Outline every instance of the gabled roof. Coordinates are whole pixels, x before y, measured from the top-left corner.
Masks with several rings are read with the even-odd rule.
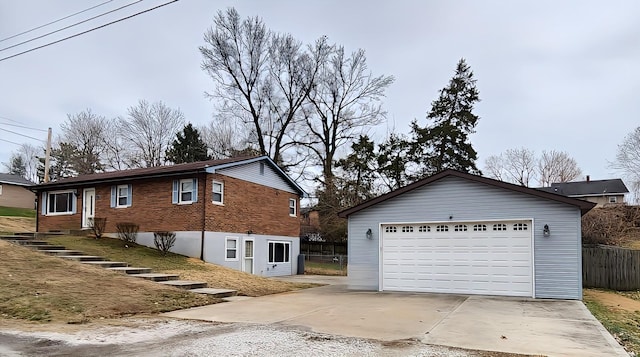
[[[340,217],[346,218],[350,215],[382,202],[432,183],[447,177],[456,177],[488,185],[541,198],[559,202],[575,206],[581,209],[581,214],[585,214],[597,204],[590,202],[530,188],[516,185],[497,180],[449,169],[435,174],[403,187],[367,201],[338,213]]]
[[[596,196],[619,195],[630,192],[629,191],[621,179],[609,179],[605,180],[595,180],[560,183],[552,183],[550,187],[543,187],[537,189],[539,190],[556,193],[567,196],[576,197]]]
[[[258,161],[264,161],[270,166],[288,183],[303,196],[306,192],[298,185],[267,156],[260,156],[258,157],[242,157],[202,161],[190,163],[124,170],[77,176],[40,184],[33,188],[37,190],[41,190],[55,188],[68,188],[86,184],[128,181],[135,179],[163,177],[206,172],[212,173],[219,169],[247,164]]]
[[[0,184],[9,184],[27,187],[32,186],[36,184],[18,175],[11,174],[5,173],[0,173]]]

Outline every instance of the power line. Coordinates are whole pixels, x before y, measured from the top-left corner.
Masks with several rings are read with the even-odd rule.
[[[20,123],[19,121],[9,118],[1,116],[0,115],[0,119],[4,119],[12,122],[19,123]]]
[[[47,130],[25,126],[14,124],[4,123],[0,122],[0,125],[5,125],[9,126],[18,127],[26,129],[34,130],[38,131],[47,132]]]
[[[2,39],[0,39],[0,43],[10,39],[17,37],[21,35],[26,34],[47,26],[61,21],[74,16],[85,12],[106,4],[113,1],[114,0],[109,0],[104,2],[86,9],[72,14],[61,18],[50,22],[39,26],[22,32]]]
[[[180,0],[173,0],[154,7],[134,14],[111,22],[76,34],[36,47],[13,55],[2,58],[0,58],[0,62],[34,51],[43,48],[62,42],[69,39],[77,37],[82,35],[114,24],[157,9],[178,1]]]
[[[17,47],[24,44],[43,38],[81,24],[109,14],[115,12],[143,1],[144,0],[137,0],[137,1],[103,13],[87,19],[80,21],[57,30],[53,31],[47,33],[13,45],[0,49],[0,52],[13,48]]]
[[[11,141],[5,139],[1,139],[0,137],[0,141],[4,141],[12,144],[19,145],[19,146],[22,145],[22,144]]]
[[[30,136],[16,132],[6,129],[0,128],[0,130],[4,131],[17,135],[29,138],[34,140],[43,141],[45,140],[40,139]]]

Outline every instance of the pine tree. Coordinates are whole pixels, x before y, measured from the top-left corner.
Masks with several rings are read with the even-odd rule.
[[[174,140],[170,149],[166,151],[166,159],[176,164],[185,163],[208,160],[211,159],[207,152],[208,150],[207,145],[203,142],[197,129],[193,128],[192,124],[190,123],[183,128],[182,132],[178,132],[176,135],[176,139]]]
[[[422,128],[416,122],[412,123],[412,133],[414,140],[412,151],[413,160],[421,166],[420,175],[432,174],[448,168],[475,174],[480,174],[480,170],[476,167],[477,153],[473,148],[469,140],[469,135],[474,133],[479,117],[473,113],[475,103],[480,101],[475,79],[470,68],[462,58],[458,63],[455,74],[447,86],[440,91],[439,98],[432,103],[432,107],[427,116],[427,120],[434,121]]]

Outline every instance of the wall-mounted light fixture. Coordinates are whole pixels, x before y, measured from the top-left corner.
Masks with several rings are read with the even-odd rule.
[[[365,233],[367,239],[371,239],[373,238],[372,229],[370,228],[366,231],[366,235]]]
[[[545,237],[549,237],[550,235],[550,229],[548,225],[549,224],[545,224],[543,228],[543,236]]]
[[[252,230],[248,230],[247,233],[247,235],[250,235],[254,233]]]

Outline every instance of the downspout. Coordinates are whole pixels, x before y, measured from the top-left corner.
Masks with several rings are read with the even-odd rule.
[[[36,238],[39,231],[39,214],[41,211],[41,205],[40,207],[41,202],[40,202],[39,198],[41,195],[41,193],[37,191],[34,191],[36,197],[35,198],[36,207],[35,218],[35,226]]]
[[[206,197],[207,189],[207,182],[208,180],[206,170],[203,175],[204,179],[204,183],[203,187],[204,191],[202,197],[203,195],[202,208],[202,218],[201,241],[201,249],[200,258],[203,262],[204,260],[204,247],[205,239],[206,217],[206,211],[207,201]]]

